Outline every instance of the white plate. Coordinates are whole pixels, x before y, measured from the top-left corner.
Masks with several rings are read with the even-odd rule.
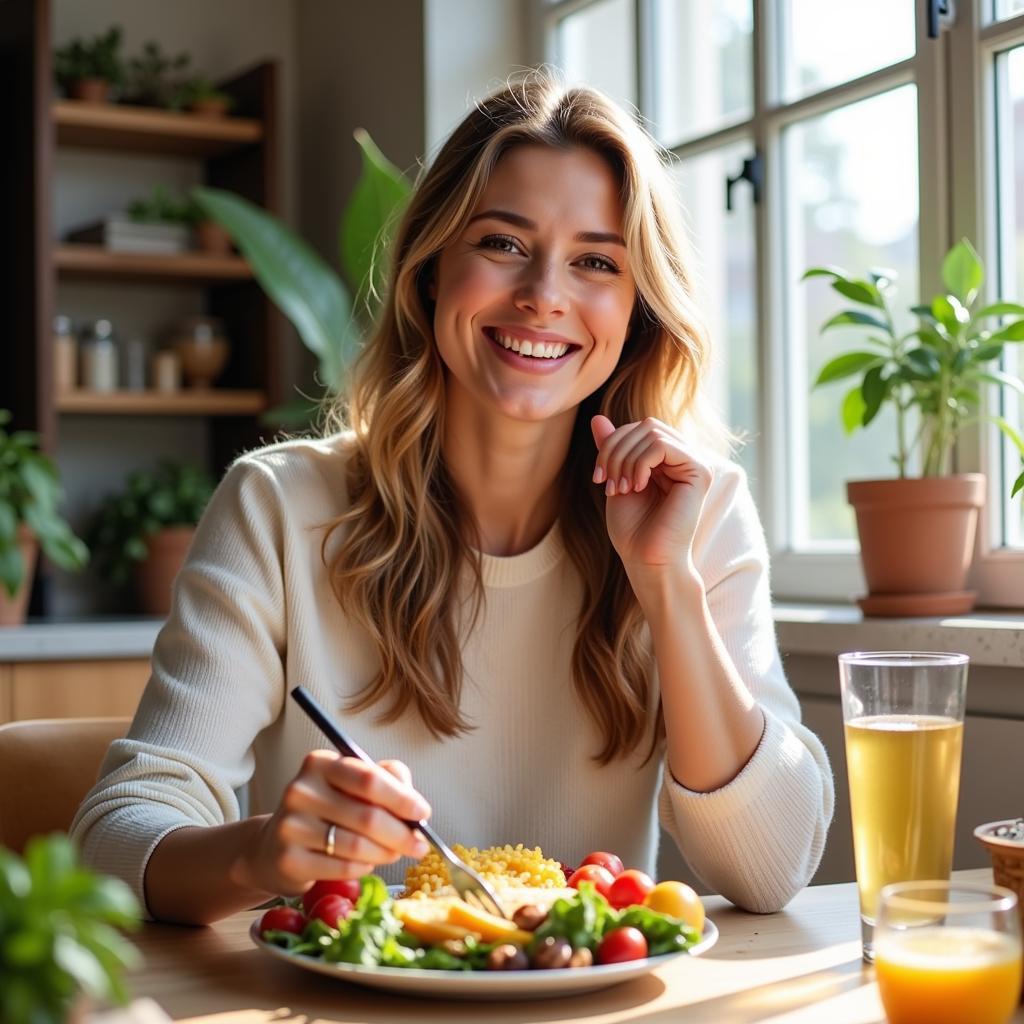
[[[252,922],[250,934],[257,947],[267,954],[301,968],[341,979],[348,982],[401,994],[441,998],[474,1000],[519,1000],[558,997],[598,990],[645,975],[680,958],[699,955],[715,945],[719,933],[713,922],[706,920],[702,940],[686,951],[617,964],[574,969],[509,971],[452,971],[368,966],[329,962],[301,954],[293,954],[280,947],[262,941],[258,933],[259,918]]]

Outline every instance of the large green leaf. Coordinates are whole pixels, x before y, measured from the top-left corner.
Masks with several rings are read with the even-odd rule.
[[[1010,324],[992,333],[987,340],[990,343],[1005,342],[1015,342],[1024,340],[1024,319],[1010,323]]]
[[[339,229],[339,245],[342,268],[357,298],[357,309],[363,301],[373,302],[373,297],[381,294],[385,283],[387,246],[401,212],[410,195],[411,187],[398,168],[385,157],[364,129],[359,129],[353,134],[362,152],[362,170],[360,178],[343,213]]]
[[[312,248],[266,211],[233,192],[197,186],[191,194],[206,213],[225,228],[248,261],[259,283],[295,327],[307,348],[319,357],[324,384],[334,390],[340,385],[344,368],[354,355],[354,331],[349,297],[340,278]]]
[[[850,389],[844,398],[841,409],[841,418],[843,427],[846,434],[851,434],[862,425],[866,407],[860,385]]]
[[[984,279],[983,267],[977,253],[969,241],[963,239],[952,247],[943,260],[942,269],[942,279],[947,289],[965,306],[970,306],[976,297]]]
[[[848,310],[837,314],[823,324],[821,328],[822,333],[832,328],[840,326],[870,326],[891,334],[891,328],[886,322],[871,314],[854,310]]]
[[[847,377],[873,366],[880,365],[885,361],[878,353],[861,351],[843,354],[829,361],[820,371],[814,385],[815,387]]]
[[[996,302],[981,309],[975,315],[975,319],[979,319],[990,316],[1002,316],[1006,315],[1019,316],[1024,316],[1024,305],[1012,302]]]
[[[1024,473],[1023,471],[1013,484],[1011,491],[1011,497],[1013,497],[1024,489]]]

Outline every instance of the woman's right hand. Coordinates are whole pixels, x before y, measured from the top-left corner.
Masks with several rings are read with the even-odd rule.
[[[409,769],[401,762],[392,760],[373,765],[323,749],[307,753],[299,774],[287,785],[278,809],[265,820],[256,837],[231,868],[232,879],[238,884],[287,897],[303,893],[315,880],[357,878],[404,856],[420,858],[430,849],[423,837],[403,822],[427,819],[432,809],[412,785]],[[329,826],[335,825],[334,856],[326,855]]]

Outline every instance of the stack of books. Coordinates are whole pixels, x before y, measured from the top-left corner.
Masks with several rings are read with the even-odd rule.
[[[190,247],[191,229],[186,225],[166,223],[133,221],[123,214],[110,214],[101,221],[67,233],[68,241],[101,245],[111,251],[168,254],[188,251]]]

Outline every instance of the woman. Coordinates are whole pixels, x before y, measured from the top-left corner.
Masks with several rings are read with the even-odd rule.
[[[357,367],[343,430],[318,441],[290,441],[242,457],[229,471],[204,517],[154,652],[153,673],[128,738],[115,743],[73,826],[89,863],[129,881],[155,918],[206,923],[279,894],[302,893],[314,879],[353,877],[372,870],[401,881],[400,858],[422,856],[426,845],[402,820],[429,815],[448,841],[480,846],[522,842],[569,863],[601,847],[652,874],[660,821],[707,884],[752,911],[778,910],[812,876],[821,855],[833,805],[832,778],[821,743],[799,723],[799,707],[781,669],[773,632],[763,536],[742,472],[707,443],[721,435],[700,402],[708,345],[695,308],[670,186],[654,145],[623,111],[599,94],[531,74],[494,94],[464,119],[425,175],[401,223],[384,314]],[[286,692],[298,682],[310,688],[366,750],[401,757],[372,769],[332,752]],[[252,816],[241,820],[234,791],[248,782]]]

